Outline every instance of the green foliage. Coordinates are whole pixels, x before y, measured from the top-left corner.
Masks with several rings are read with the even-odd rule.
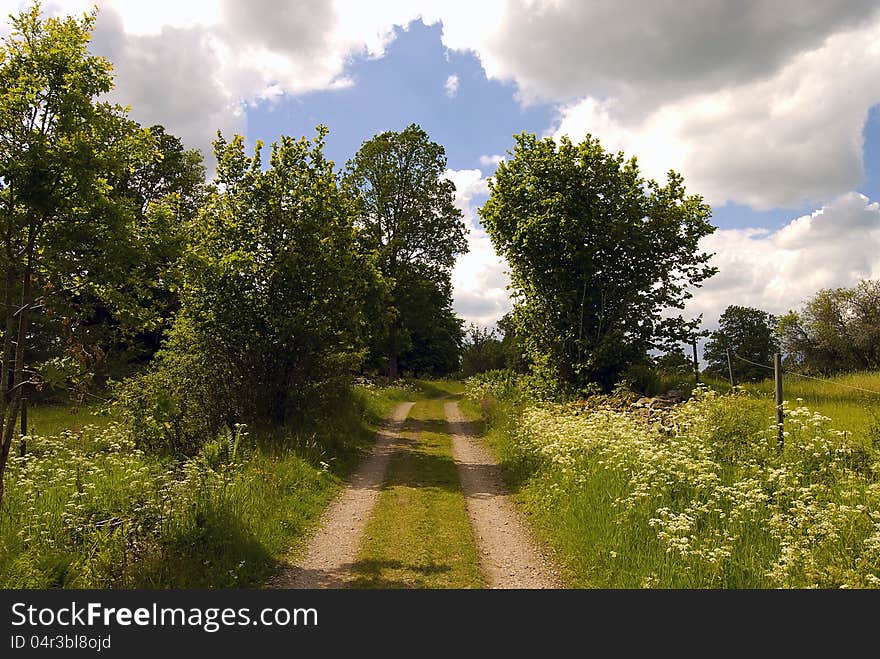
[[[452,294],[451,285],[448,281],[434,282],[428,279],[412,279],[406,284],[397,288],[397,316],[401,327],[405,327],[408,339],[406,346],[398,356],[398,369],[402,372],[425,377],[434,377],[447,375],[458,370],[463,339],[462,321],[452,309]]]
[[[216,140],[217,175],[193,228],[182,268],[181,310],[170,333],[167,345],[158,355],[150,373],[130,383],[121,395],[140,445],[160,445],[190,453],[224,427],[239,423],[280,425],[319,411],[324,401],[335,400],[361,362],[365,326],[362,301],[375,275],[358,249],[352,220],[354,199],[338,186],[333,164],[323,156],[325,129],[320,126],[315,140],[297,140],[284,136],[273,146],[268,168],[262,167],[260,143],[251,158],[245,154],[243,137]]]
[[[770,366],[773,362],[773,355],[778,349],[775,331],[777,321],[774,316],[759,309],[730,305],[719,318],[719,329],[713,332],[704,349],[704,358],[708,365],[706,370],[722,377],[728,377],[727,350],[755,363]],[[767,377],[768,370],[734,358],[734,366],[737,382],[760,381]]]
[[[686,195],[682,177],[670,171],[665,187],[641,177],[636,162],[604,151],[597,140],[589,136],[577,146],[564,137],[560,143],[521,133],[510,157],[500,164],[490,184],[490,197],[479,213],[495,247],[510,265],[515,305],[513,315],[517,335],[535,368],[561,385],[579,387],[593,380],[609,388],[627,365],[643,357],[662,335],[661,310],[681,307],[689,295],[685,288],[698,284],[715,272],[706,265],[710,255],[698,252],[698,241],[715,229],[709,224],[710,210],[698,195]]]
[[[523,393],[519,384],[521,377],[511,371],[501,369],[482,372],[466,379],[465,384],[465,397],[486,406],[492,400],[516,402],[522,399]]]
[[[251,587],[261,585],[290,548],[301,544],[365,447],[371,442],[378,423],[400,399],[412,398],[415,392],[401,388],[358,388],[355,393],[333,401],[333,415],[314,419],[311,429],[276,428],[270,433],[239,427],[211,438],[192,458],[181,460],[138,450],[125,426],[104,418],[100,427],[60,409],[40,411],[34,416],[37,429],[84,424],[80,429],[27,437],[28,454],[10,458],[7,494],[0,509],[0,588],[184,588]]]
[[[454,203],[455,185],[445,177],[446,155],[442,146],[430,140],[424,130],[414,124],[401,131],[382,133],[365,142],[346,168],[346,185],[357,192],[359,203],[358,223],[360,248],[372,258],[387,289],[374,295],[370,349],[370,362],[386,366],[392,379],[402,370],[448,373],[457,369],[462,332],[461,325],[452,312],[450,279],[456,256],[466,252],[465,229],[461,213]]]
[[[479,326],[471,323],[466,330],[465,341],[461,363],[461,376],[466,377],[487,371],[502,369],[506,367],[506,356],[502,341],[498,338],[496,330]]]
[[[153,136],[128,119],[124,109],[101,100],[113,87],[110,62],[87,51],[95,16],[41,19],[39,3],[12,17],[12,30],[0,49],[0,274],[5,282],[2,305],[4,311],[2,361],[0,369],[0,413],[4,424],[0,441],[0,480],[2,476],[24,391],[40,383],[39,371],[27,349],[38,342],[31,330],[31,318],[69,298],[74,290],[78,296],[100,295],[131,275],[125,266],[126,251],[136,215],[133,201],[114,185],[143,162],[155,157]]]
[[[880,280],[865,280],[852,288],[824,289],[807,301],[799,313],[791,312],[780,319],[778,329],[781,344],[786,356],[786,362],[804,371],[829,375],[846,371],[875,370],[880,368]]]

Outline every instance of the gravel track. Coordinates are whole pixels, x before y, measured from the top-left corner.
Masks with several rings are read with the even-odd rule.
[[[395,407],[388,421],[377,433],[375,446],[353,474],[349,485],[339,497],[329,506],[322,516],[316,534],[309,543],[302,557],[295,565],[286,567],[268,583],[268,587],[305,589],[314,588],[343,588],[351,577],[351,566],[355,561],[362,542],[365,527],[382,489],[386,472],[391,455],[410,441],[400,435],[413,403],[400,403]]]
[[[466,419],[455,402],[445,404],[445,414],[450,426],[454,458],[457,465],[469,515],[477,544],[481,567],[490,588],[505,589],[548,589],[564,587],[558,571],[531,536],[504,483],[499,465],[487,448],[476,438],[472,423]]]

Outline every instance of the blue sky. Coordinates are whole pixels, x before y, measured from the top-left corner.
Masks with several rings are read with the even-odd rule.
[[[371,135],[417,123],[447,149],[449,178],[457,185],[457,201],[471,227],[470,252],[458,260],[453,277],[456,310],[467,320],[489,325],[510,308],[505,269],[477,221],[476,210],[484,200],[495,157],[505,153],[520,130],[578,141],[591,132],[607,148],[638,156],[644,174],[661,180],[670,167],[682,173],[689,189],[712,203],[717,231],[702,243],[720,272],[695,293],[686,310],[688,316],[701,315],[710,329],[728,304],[754,306],[776,314],[795,308],[821,288],[851,286],[865,278],[880,278],[880,7],[875,0],[799,0],[791,12],[775,2],[683,3],[673,0],[354,0],[156,0],[97,0],[99,15],[92,48],[114,62],[117,86],[113,98],[132,107],[132,117],[145,124],[160,123],[190,146],[208,152],[217,129],[270,143],[281,134],[312,135],[317,123],[329,126],[328,153],[341,167]],[[66,14],[89,10],[94,0],[44,0],[46,14]],[[2,14],[16,11],[26,0],[0,0]]]
[[[330,127],[327,152],[341,167],[357,150],[363,141],[382,131],[401,130],[412,122],[421,125],[434,140],[446,147],[449,169],[480,169],[480,156],[504,153],[513,144],[512,135],[522,131],[541,133],[550,127],[554,111],[553,105],[541,104],[524,108],[513,98],[516,91],[514,84],[488,80],[479,62],[472,54],[449,52],[441,43],[440,25],[426,26],[419,21],[411,24],[407,30],[395,28],[393,40],[382,58],[355,57],[344,71],[353,83],[349,87],[260,102],[256,107],[247,109],[246,135],[250,141],[258,139],[270,144],[280,134],[311,135],[316,124],[323,123]],[[451,74],[458,77],[458,88],[454,98],[446,94],[445,84]]]

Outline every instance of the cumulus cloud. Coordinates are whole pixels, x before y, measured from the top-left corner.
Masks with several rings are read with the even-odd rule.
[[[713,263],[720,271],[695,292],[686,309],[687,315],[692,316],[702,313],[707,327],[715,327],[720,315],[729,304],[755,307],[776,314],[799,308],[805,300],[822,288],[849,287],[866,278],[880,278],[880,205],[857,193],[849,193],[839,197],[811,214],[796,218],[780,229],[772,232],[765,229],[720,230],[702,240],[701,248],[714,254]]]
[[[484,166],[489,167],[495,168],[504,158],[504,156],[495,154],[497,155],[482,155],[479,159],[479,163]]]
[[[862,130],[870,107],[880,102],[880,23],[830,36],[820,47],[799,54],[772,76],[716,91],[690,96],[657,107],[643,117],[627,119],[628,112],[618,100],[599,101],[592,97],[563,108],[556,136],[568,134],[577,139],[590,132],[607,147],[638,156],[648,175],[660,179],[670,167],[682,172],[689,187],[717,205],[731,200],[761,209],[821,202],[858,186],[862,178]]]
[[[453,285],[454,309],[464,320],[486,326],[491,326],[511,308],[507,290],[509,279],[506,273],[506,262],[496,254],[488,236],[482,228],[476,215],[476,206],[488,195],[487,180],[479,169],[468,170],[447,170],[445,176],[456,184],[456,205],[461,209],[469,229],[468,240],[469,251],[457,261],[452,277]]]
[[[861,132],[870,106],[880,103],[880,20],[877,2],[862,0],[843,4],[814,0],[748,1],[737,3],[682,3],[670,0],[646,3],[633,0],[498,0],[480,4],[477,18],[456,2],[439,11],[446,47],[476,53],[489,77],[516,82],[521,100],[560,103],[560,122],[548,132],[579,137],[589,131],[613,147],[639,156],[652,176],[661,178],[670,167],[683,171],[690,186],[716,204],[732,201],[758,208],[820,204],[859,185],[863,174]]]
[[[525,97],[552,101],[581,97],[587,88],[597,97],[632,95],[669,98],[699,90],[744,82],[770,74],[795,54],[819,46],[825,37],[865,21],[878,8],[873,0],[857,0],[842,4],[816,0],[780,0],[771,4],[763,1],[683,3],[673,0],[646,2],[638,0],[512,0],[486,3],[477,19],[456,2],[442,13],[445,44],[451,48],[475,51],[490,76],[515,81]]]
[[[110,58],[116,71],[117,87],[111,99],[132,106],[132,116],[144,124],[161,123],[184,140],[187,145],[208,152],[216,130],[240,130],[247,105],[264,100],[276,100],[283,96],[353,84],[345,75],[345,66],[353,55],[380,57],[393,37],[395,25],[406,26],[419,15],[419,9],[406,2],[361,3],[356,0],[256,0],[246,3],[236,0],[155,0],[145,3],[122,0],[97,0],[99,11],[92,51]],[[91,10],[93,0],[50,0],[43,6],[46,15],[77,14]],[[2,14],[15,13],[29,4],[26,0],[0,0]]]
[[[454,98],[457,94],[459,86],[459,79],[458,75],[453,74],[448,77],[445,83],[445,89],[446,95],[450,98]]]
[[[108,57],[114,64],[116,87],[112,94],[113,100],[131,107],[131,116],[143,125],[162,124],[172,133],[182,138],[187,147],[201,149],[205,155],[211,154],[211,141],[219,129],[227,135],[243,128],[243,113],[237,100],[219,77],[212,74],[222,53],[212,35],[203,27],[165,27],[157,34],[131,35],[125,33],[120,16],[111,10],[100,15],[94,38],[94,50]],[[186,57],[179,56],[185,51]]]

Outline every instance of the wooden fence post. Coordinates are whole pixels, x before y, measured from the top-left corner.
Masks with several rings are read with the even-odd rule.
[[[737,384],[733,366],[731,350],[728,348],[726,352],[729,374],[730,384],[735,393]]]
[[[777,436],[778,444],[780,449],[784,448],[784,424],[783,401],[782,373],[781,354],[777,351],[774,355],[775,394],[777,426]]]

